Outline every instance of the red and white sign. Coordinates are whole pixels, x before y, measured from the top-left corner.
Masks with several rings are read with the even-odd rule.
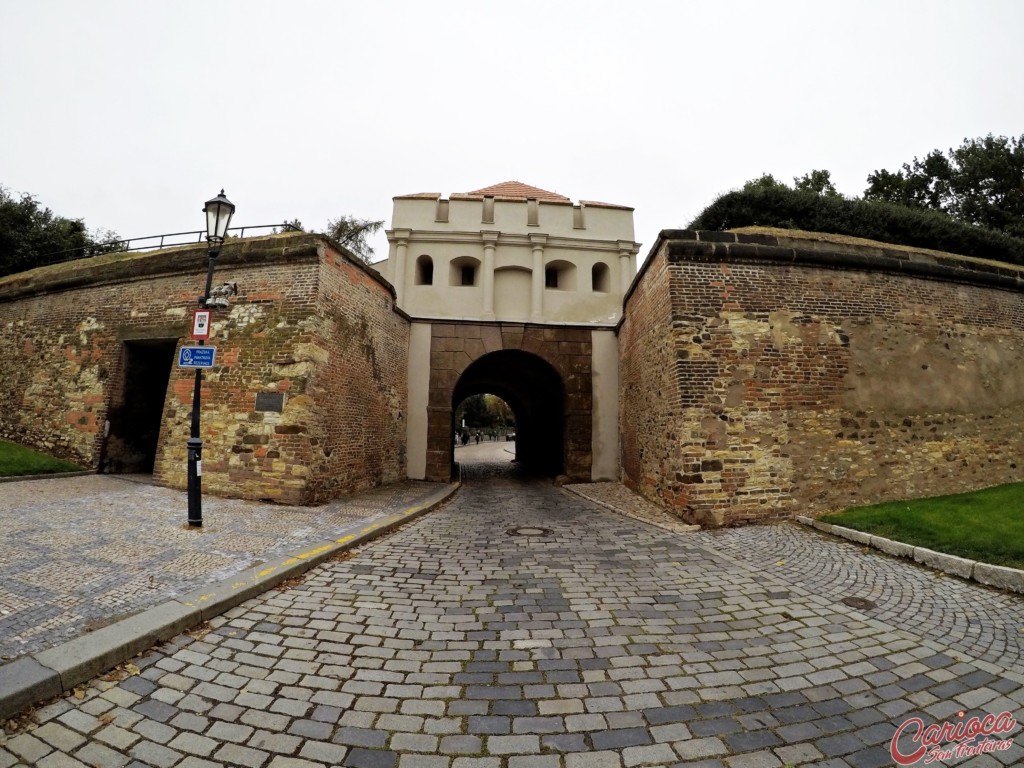
[[[191,336],[193,340],[205,340],[209,338],[210,332],[211,311],[200,309],[194,311]]]

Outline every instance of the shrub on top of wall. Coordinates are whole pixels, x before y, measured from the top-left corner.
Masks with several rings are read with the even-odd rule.
[[[722,230],[750,226],[777,227],[838,234],[1019,264],[1024,264],[1024,241],[993,230],[961,223],[940,212],[915,209],[894,204],[831,196],[779,186],[730,192],[719,197],[699,214],[687,227],[696,230]]]

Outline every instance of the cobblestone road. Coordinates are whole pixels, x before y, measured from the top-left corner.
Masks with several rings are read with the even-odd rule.
[[[0,746],[0,768],[12,765],[304,768],[337,765],[352,768],[617,768],[682,765],[769,768],[786,765],[892,766],[887,747],[898,725],[913,715],[930,722],[1006,710],[1021,715],[1024,693],[1017,676],[958,652],[952,654],[898,621],[880,621],[817,595],[818,581],[801,586],[799,572],[775,572],[756,551],[756,536],[745,545],[716,534],[671,533],[610,512],[553,487],[466,462],[466,486],[448,506],[349,556],[311,571],[303,582],[249,601],[211,623],[208,631],[180,637],[136,660],[136,665],[37,711],[35,730],[19,732]],[[957,763],[975,768],[1022,764],[1024,747],[1012,748]],[[828,556],[808,533],[807,556]]]
[[[700,545],[768,573],[798,592],[813,595],[825,605],[851,598],[867,599],[875,605],[865,612],[870,616],[928,637],[954,652],[989,661],[1024,676],[1024,596],[1003,592],[886,555],[855,543],[820,533],[794,523],[707,531],[694,535]],[[597,483],[571,487],[573,491],[610,506],[632,505],[638,517],[675,531],[687,529],[665,511],[639,500],[628,502],[630,492],[618,483]]]

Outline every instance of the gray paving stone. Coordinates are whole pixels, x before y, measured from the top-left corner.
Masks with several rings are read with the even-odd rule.
[[[625,728],[596,732],[591,736],[593,745],[596,750],[622,749],[626,747],[646,745],[651,744],[653,740],[650,732],[644,728]]]
[[[342,764],[347,768],[398,768],[398,755],[391,751],[373,750],[356,747],[350,750]]]
[[[715,737],[706,737],[704,738],[696,738],[675,743],[671,745],[678,755],[685,760],[690,760],[726,754],[728,750],[723,742]]]
[[[182,759],[184,755],[164,745],[146,741],[140,741],[131,747],[129,754],[143,763],[161,768],[168,768]]]
[[[448,756],[432,755],[401,754],[399,762],[399,768],[450,768],[452,759]]]
[[[254,749],[283,754],[292,754],[296,752],[302,740],[298,737],[287,734],[257,730],[246,744]]]
[[[560,768],[561,764],[560,758],[555,755],[530,755],[526,756],[513,756],[508,759],[508,768]]]
[[[470,716],[468,719],[468,732],[471,734],[481,735],[500,734],[507,734],[511,732],[511,719],[506,716]]]
[[[40,760],[33,768],[89,768],[85,764],[74,758],[66,754],[59,752],[53,752]],[[16,764],[13,762],[7,763],[1,753],[0,756],[0,766],[9,767]],[[152,767],[139,764],[135,764],[140,768],[150,768]],[[128,764],[130,768],[132,764]]]
[[[128,757],[109,748],[99,743],[93,742],[85,745],[75,754],[76,758],[95,768],[123,768],[129,761]]]
[[[560,752],[567,753],[584,751],[586,748],[586,740],[584,734],[549,734],[541,737],[541,752]]]
[[[486,747],[488,752],[493,755],[524,754],[537,754],[540,749],[540,738],[535,735],[495,735],[486,737]]]
[[[666,765],[676,760],[676,754],[668,744],[655,744],[647,746],[633,746],[625,748],[622,752],[622,759],[625,766],[641,766]]]
[[[258,768],[266,763],[270,756],[268,752],[247,747],[240,744],[230,743],[219,748],[214,756],[218,760],[228,763],[241,765],[247,768]]]
[[[53,751],[51,746],[27,733],[21,733],[8,740],[4,745],[9,752],[30,764],[37,762],[49,753]]]
[[[450,755],[463,754],[475,754],[481,751],[482,742],[479,736],[465,735],[451,735],[442,737],[438,748],[441,753]]]
[[[594,752],[571,754],[565,756],[565,762],[566,768],[621,768],[622,764],[621,758],[619,754],[613,751],[596,751]]]
[[[298,756],[308,759],[331,765],[340,765],[348,751],[346,747],[326,742],[314,741],[307,740],[303,744]]]
[[[73,730],[55,722],[49,722],[36,729],[32,734],[36,738],[44,741],[54,748],[63,752],[72,752],[86,741],[85,737]]]
[[[387,731],[362,728],[348,727],[343,726],[338,728],[332,739],[336,743],[354,747],[381,748],[386,745],[389,735]]]
[[[764,751],[760,752],[755,752],[732,757],[725,758],[725,762],[728,768],[779,768],[782,764],[776,756],[770,752]]]

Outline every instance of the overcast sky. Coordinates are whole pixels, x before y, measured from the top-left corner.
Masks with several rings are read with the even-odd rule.
[[[814,168],[827,168],[843,194],[862,194],[867,174],[985,134],[1024,134],[1024,4],[1015,0],[806,2],[598,1],[437,2],[372,0],[337,2],[0,0],[0,184],[15,192],[28,192],[57,213],[130,237],[203,228],[202,203],[223,188],[237,207],[234,225],[275,223],[295,217],[314,230],[340,214],[390,221],[393,195],[427,191],[451,194],[514,179],[571,197],[632,205],[643,256],[660,229],[684,226],[714,197],[766,172],[787,181]],[[379,259],[388,252],[383,236],[373,242]]]

